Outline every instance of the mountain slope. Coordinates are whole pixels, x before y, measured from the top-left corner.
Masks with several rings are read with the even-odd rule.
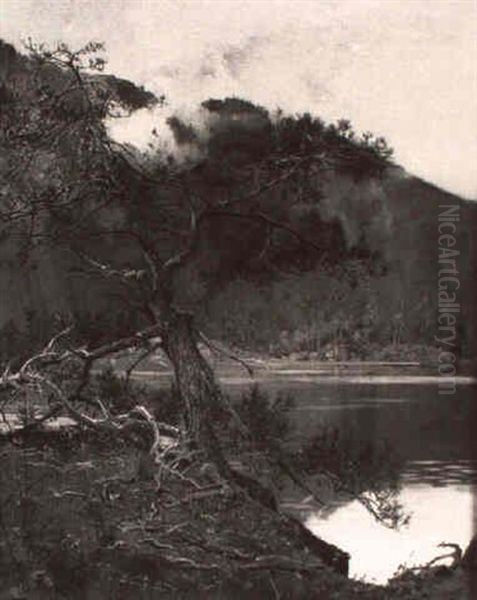
[[[283,338],[302,335],[305,329],[312,332],[316,340],[303,339],[311,351],[331,337],[359,337],[382,345],[393,342],[432,344],[438,332],[438,219],[443,205],[458,205],[460,217],[455,235],[461,285],[458,351],[467,357],[477,356],[476,338],[477,224],[477,206],[408,174],[399,166],[391,166],[366,176],[335,169],[322,178],[317,223],[307,220],[307,235],[316,235],[327,247],[327,254],[341,260],[362,263],[363,257],[374,253],[380,255],[384,265],[378,273],[360,269],[351,282],[344,282],[332,270],[324,274],[312,269],[295,275],[278,274],[275,279],[264,280],[244,273],[245,281],[220,281],[214,298],[207,299],[202,314],[205,328],[220,338],[263,351],[280,344]],[[19,261],[18,244],[11,235],[0,240],[0,330],[3,339],[2,354],[10,354],[31,338],[47,338],[52,316],[57,313],[79,316],[99,331],[115,321],[119,327],[126,316],[111,295],[112,289],[108,282],[90,284],[72,273],[72,263],[53,247],[34,250],[27,264]],[[231,171],[251,160],[258,161],[269,151],[274,132],[267,112],[244,101],[229,99],[204,102],[203,107],[209,113],[211,126],[206,141],[190,127],[176,119],[169,122],[179,144],[199,144],[206,161],[194,166],[198,182],[217,193],[227,174],[222,157],[227,156]],[[0,100],[7,108],[14,93],[17,100],[32,93],[35,70],[30,59],[20,55],[8,44],[0,42]],[[101,94],[108,94],[129,111],[158,102],[152,94],[114,76],[95,74],[91,79]],[[49,68],[43,75],[43,83],[61,90],[68,76],[60,70]],[[7,169],[3,170],[3,202],[11,200]],[[280,189],[270,193],[271,201],[294,191]],[[219,236],[217,243],[235,246],[240,239],[227,240]],[[293,145],[293,124],[290,120],[290,131],[285,140]],[[42,184],[41,164],[33,173]],[[348,246],[345,254],[340,247]],[[304,258],[297,254],[298,263]]]

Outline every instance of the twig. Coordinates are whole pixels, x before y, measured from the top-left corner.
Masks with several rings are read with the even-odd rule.
[[[155,539],[151,538],[146,538],[138,541],[138,543],[143,544],[149,544],[153,546],[155,548],[162,550],[166,549],[169,550],[174,550],[174,547],[168,544],[163,544],[156,541]]]
[[[133,371],[138,367],[140,363],[144,360],[160,347],[161,347],[161,343],[157,343],[145,349],[143,353],[139,354],[141,355],[129,365],[125,372],[125,385],[127,389],[131,376]]]
[[[214,343],[206,337],[202,331],[198,331],[199,338],[213,351],[239,363],[247,372],[253,379],[254,376],[254,372],[252,367],[245,361],[239,357],[234,353]]]
[[[323,568],[323,563],[319,562],[314,562],[311,564],[303,564],[293,560],[286,556],[280,555],[266,555],[257,557],[251,562],[237,565],[239,569],[259,570],[264,569],[288,570],[295,571],[305,571],[303,572],[315,571]]]
[[[176,566],[179,566],[183,568],[187,568],[199,570],[220,570],[221,568],[220,566],[214,563],[209,564],[199,563],[196,562],[191,559],[184,557],[180,557],[176,558],[174,557],[168,556],[165,557],[166,561]]]
[[[275,595],[275,599],[278,600],[282,599],[273,577],[271,573],[269,577],[271,585],[271,586]]]
[[[79,492],[72,490],[66,490],[62,492],[58,492],[54,491],[52,493],[53,497],[58,498],[71,497],[86,498],[87,494],[80,492]]]

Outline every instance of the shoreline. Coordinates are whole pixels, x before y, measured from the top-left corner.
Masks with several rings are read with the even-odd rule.
[[[248,374],[242,366],[236,364],[219,362],[212,365],[220,383],[227,385],[235,385],[259,383],[276,380],[285,382],[314,383],[366,384],[377,385],[400,384],[419,385],[452,382],[458,385],[477,385],[477,378],[470,373],[465,371],[453,377],[439,375],[435,366],[424,366],[418,363],[364,362],[323,362],[276,360],[254,360],[247,361],[252,369],[253,375]],[[170,379],[173,375],[173,371],[166,368],[135,370],[130,376],[134,379]],[[126,375],[126,370],[113,367],[116,373],[122,375]]]

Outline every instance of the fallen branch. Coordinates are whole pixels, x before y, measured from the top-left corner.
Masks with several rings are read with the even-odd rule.
[[[79,492],[77,492],[73,490],[66,490],[62,492],[59,492],[53,491],[52,494],[54,498],[58,499],[68,497],[70,497],[87,498],[87,494]]]
[[[256,570],[264,569],[271,570],[283,570],[305,572],[313,572],[317,569],[323,569],[323,563],[319,562],[313,562],[310,564],[304,564],[282,555],[266,555],[257,557],[251,562],[241,564],[237,565],[239,569]]]

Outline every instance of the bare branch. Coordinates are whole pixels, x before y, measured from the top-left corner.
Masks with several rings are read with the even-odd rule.
[[[332,168],[325,153],[311,154],[308,153],[303,156],[281,158],[273,157],[267,160],[267,164],[264,168],[264,170],[277,167],[282,168],[291,163],[289,168],[276,177],[261,185],[244,197],[240,197],[233,200],[224,201],[219,205],[223,208],[228,208],[233,205],[246,203],[257,199],[275,187],[291,179],[300,169],[313,164],[323,170]]]
[[[170,276],[171,272],[178,267],[183,265],[193,254],[197,249],[200,239],[200,230],[199,226],[202,221],[206,213],[203,213],[202,217],[198,217],[191,198],[186,195],[190,213],[190,220],[189,241],[186,248],[173,256],[165,262],[162,268],[163,272]]]
[[[125,372],[125,383],[126,387],[128,386],[131,376],[134,370],[147,358],[152,354],[159,348],[161,347],[161,343],[156,343],[146,348],[128,367]]]
[[[245,361],[229,350],[226,349],[208,339],[203,332],[199,331],[198,333],[199,337],[212,351],[217,353],[237,362],[246,370],[250,377],[254,378],[254,372],[252,367]]]
[[[204,214],[204,218],[222,217],[227,218],[232,218],[256,221],[257,222],[262,222],[275,229],[279,229],[285,231],[294,237],[303,245],[309,247],[322,254],[326,249],[305,238],[295,229],[286,223],[274,219],[261,212],[251,213],[244,213],[225,210],[212,210]]]

